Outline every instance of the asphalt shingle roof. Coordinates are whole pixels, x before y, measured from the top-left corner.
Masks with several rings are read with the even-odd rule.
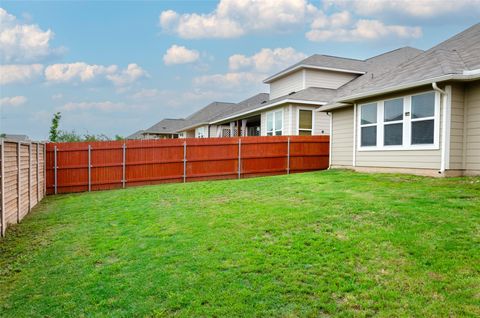
[[[185,119],[164,119],[159,122],[144,131],[144,133],[155,133],[159,134],[163,133],[166,134],[170,134],[174,133],[185,124]]]
[[[474,70],[480,68],[480,23],[479,23],[441,43],[424,52],[423,52],[392,67],[388,67],[385,72],[375,73],[367,73],[341,87],[338,91],[336,100],[341,100],[346,98],[350,95],[366,93],[419,81],[451,74],[462,74],[464,70]]]

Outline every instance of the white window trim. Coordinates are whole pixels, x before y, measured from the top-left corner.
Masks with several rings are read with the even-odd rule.
[[[375,102],[371,102],[358,105],[357,118],[357,137],[356,141],[358,146],[357,148],[359,152],[366,151],[393,151],[404,150],[408,151],[423,150],[436,150],[440,149],[439,145],[440,125],[440,93],[430,90],[428,91],[381,100]],[[383,145],[384,141],[384,102],[390,100],[397,99],[402,97],[404,100],[404,117],[402,121],[397,121],[387,122],[387,124],[399,123],[403,122],[403,145],[397,145],[387,146]],[[412,119],[411,108],[411,97],[424,94],[434,92],[435,94],[434,117],[429,117],[416,119]],[[434,144],[427,144],[411,145],[411,122],[434,119]],[[364,105],[368,105],[376,102],[377,106],[377,123],[375,124],[361,125],[361,110]],[[361,127],[377,126],[377,146],[361,146]],[[410,113],[410,116],[405,116],[405,113]]]
[[[276,123],[275,113],[280,112],[281,112],[280,119],[281,117],[282,123],[282,129],[280,129],[281,135],[284,135],[285,124],[284,121],[284,112],[283,108],[279,109],[275,109],[266,113],[265,118],[265,126],[266,136],[270,136],[268,134],[268,114],[272,114],[273,118],[273,122],[272,125],[273,131],[272,136],[276,136],[275,132],[279,130],[275,128],[275,121]]]
[[[306,107],[299,107],[301,106],[297,107],[296,118],[297,118],[296,131],[296,135],[299,135],[300,131],[300,130],[305,131],[311,130],[311,135],[314,135],[315,127],[315,113],[314,109]],[[312,128],[310,129],[300,129],[299,124],[300,126],[300,110],[305,110],[312,111]]]

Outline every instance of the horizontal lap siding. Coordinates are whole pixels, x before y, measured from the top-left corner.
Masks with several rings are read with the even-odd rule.
[[[297,92],[303,89],[303,70],[298,71],[293,73],[274,81],[270,85],[270,99],[274,99],[288,94],[292,92]]]
[[[342,108],[332,113],[332,125],[331,148],[332,166],[351,166],[353,159],[353,117],[354,115],[352,107]]]
[[[477,81],[468,85],[465,90],[467,115],[466,140],[465,167],[468,173],[480,174],[480,82]]]
[[[126,141],[125,166],[126,186],[173,182],[182,182],[184,178],[184,164],[186,169],[186,181],[193,181],[238,178],[239,169],[239,141],[241,142],[240,157],[241,155],[240,173],[242,178],[260,175],[286,174],[289,162],[291,172],[297,172],[326,169],[328,165],[329,136],[315,136],[299,137],[275,136],[270,137],[214,138],[147,140],[136,140]],[[57,146],[57,193],[79,192],[88,190],[88,145],[91,145],[91,190],[113,189],[123,187],[122,179],[123,173],[123,141],[112,142],[70,143],[47,144],[47,193],[55,193],[54,174],[54,151]],[[290,162],[287,160],[289,138],[290,140]],[[184,143],[186,143],[186,162],[184,163]]]
[[[307,69],[305,76],[305,88],[311,87],[315,87],[332,89],[336,89],[350,81],[355,78],[359,76],[359,75],[349,73],[329,71],[323,70],[311,70]],[[322,100],[323,102],[327,102],[329,100]]]
[[[452,85],[451,110],[451,119],[450,152],[450,169],[463,169],[463,154],[464,132],[464,125],[465,121],[464,114],[464,89],[463,85],[457,84]]]

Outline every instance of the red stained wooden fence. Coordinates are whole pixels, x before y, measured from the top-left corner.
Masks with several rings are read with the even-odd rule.
[[[197,139],[132,140],[120,141],[65,143],[47,143],[46,164],[46,185],[48,194],[77,192],[112,189],[140,185],[173,182],[184,182],[204,180],[243,178],[248,177],[283,174],[327,169],[329,161],[329,136],[272,136],[266,137],[217,138]]]

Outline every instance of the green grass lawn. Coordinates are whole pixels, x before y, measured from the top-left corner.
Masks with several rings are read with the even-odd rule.
[[[186,317],[239,316],[288,317],[306,316],[321,317],[455,317],[480,315],[480,178],[435,179],[400,175],[371,175],[332,170],[321,172],[252,179],[163,185],[119,190],[47,197],[19,226],[12,226],[0,243],[0,317],[152,317],[175,316]]]

